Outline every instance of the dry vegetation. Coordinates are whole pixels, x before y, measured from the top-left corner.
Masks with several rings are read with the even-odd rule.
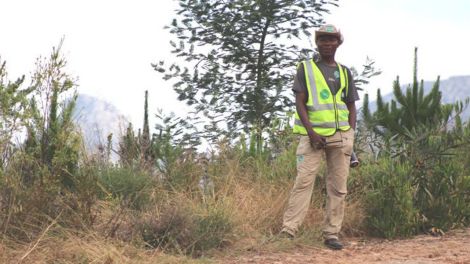
[[[23,89],[21,79],[16,82],[7,81],[4,65],[0,68],[0,248],[0,263],[204,263],[224,259],[223,255],[234,256],[248,252],[272,252],[292,250],[299,245],[304,248],[319,248],[321,241],[319,232],[323,216],[325,186],[323,177],[317,177],[310,211],[295,241],[284,241],[277,236],[281,225],[283,211],[296,173],[295,140],[285,119],[265,132],[271,135],[269,144],[253,135],[220,141],[209,158],[202,159],[185,142],[177,140],[174,130],[183,131],[185,127],[178,127],[179,121],[164,117],[158,134],[150,136],[148,126],[136,135],[130,125],[126,135],[119,139],[119,162],[110,162],[112,138],[93,155],[86,152],[80,134],[71,120],[74,103],[73,80],[61,70],[66,63],[55,48],[48,62],[39,62],[33,86]],[[389,138],[380,138],[365,126],[359,127],[356,150],[379,149],[380,154],[362,153],[362,166],[351,171],[343,236],[373,236],[389,238],[404,238],[427,232],[431,228],[449,230],[470,226],[470,157],[468,153],[470,126],[457,119],[452,129],[446,127],[447,118],[442,126],[420,126]],[[25,141],[13,145],[13,135],[26,130]],[[64,100],[70,94],[72,99]]]

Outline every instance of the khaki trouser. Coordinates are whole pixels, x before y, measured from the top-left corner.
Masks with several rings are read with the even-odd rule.
[[[324,220],[323,235],[325,239],[334,238],[338,238],[342,223],[344,214],[344,203],[347,190],[347,179],[349,172],[350,157],[352,152],[354,140],[354,130],[351,129],[345,132],[341,131],[336,132],[333,136],[327,138],[327,144],[325,149],[316,149],[311,146],[308,136],[301,136],[297,151],[297,175],[283,219],[283,231],[287,232],[294,235],[303,221],[307,213],[311,198],[315,179],[321,164],[323,153],[326,155],[327,169],[326,183],[327,193],[326,216]]]

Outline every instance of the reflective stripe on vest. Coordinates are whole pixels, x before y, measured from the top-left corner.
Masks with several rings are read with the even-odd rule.
[[[343,90],[348,91],[348,77],[343,67],[339,63],[338,66],[340,77],[340,88],[335,95],[332,94],[327,84],[323,75],[316,64],[311,60],[303,62],[308,93],[308,100],[306,104],[309,119],[315,132],[320,135],[325,136],[333,135],[338,129],[345,131],[351,128],[348,121],[349,117],[349,112],[346,105],[342,100],[341,95]],[[295,113],[294,133],[306,135],[307,131],[303,125],[297,112]]]

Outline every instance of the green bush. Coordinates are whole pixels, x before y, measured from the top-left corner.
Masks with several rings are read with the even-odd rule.
[[[232,232],[234,225],[232,222],[230,217],[224,208],[216,206],[217,207],[208,208],[206,213],[197,217],[195,227],[194,236],[195,240],[193,244],[192,248],[196,253],[223,246],[225,240],[228,235]]]
[[[104,192],[109,195],[120,200],[124,205],[130,208],[140,210],[145,208],[149,205],[152,189],[156,184],[156,179],[149,175],[148,173],[128,168],[109,167],[109,168],[99,171],[99,182],[103,188]]]
[[[436,227],[445,230],[460,226],[464,226],[469,224],[469,216],[470,209],[468,205],[470,202],[469,183],[466,178],[465,161],[458,156],[464,156],[468,149],[468,144],[462,134],[455,131],[444,131],[434,128],[422,129],[418,132],[411,132],[407,135],[409,139],[402,144],[405,151],[399,154],[400,162],[409,164],[411,181],[415,190],[414,199],[415,206],[419,211],[422,221],[422,229],[426,230],[432,227]]]
[[[68,176],[73,180],[73,189],[66,187],[58,177],[46,167],[36,162],[27,154],[20,153],[11,159],[8,167],[0,179],[0,227],[3,234],[21,241],[28,241],[44,229],[54,219],[60,226],[65,227],[79,229],[92,225],[95,219],[96,212],[91,212],[97,197],[97,190],[96,178],[93,174],[80,170]]]
[[[420,179],[415,197],[417,206],[424,220],[422,228],[426,230],[431,227],[437,227],[444,230],[468,225],[470,222],[470,178],[465,176],[462,164],[457,163],[453,160],[449,160],[444,163],[438,163],[430,170],[425,171],[418,175]]]
[[[378,164],[369,164],[370,168],[367,172],[367,178],[370,184],[365,199],[367,215],[366,220],[370,234],[388,238],[410,236],[416,233],[417,221],[417,211],[414,207],[413,202],[413,189],[409,177],[409,168],[404,164],[399,164],[390,159],[382,159]]]
[[[191,217],[190,212],[187,207],[172,205],[167,205],[158,212],[154,212],[151,214],[146,216],[139,224],[139,230],[146,245],[151,248],[158,248],[170,251],[175,251],[178,253],[185,253],[191,242],[191,238],[194,227],[194,219]]]

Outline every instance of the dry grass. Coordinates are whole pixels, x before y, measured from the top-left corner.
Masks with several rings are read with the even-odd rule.
[[[318,182],[314,192],[310,209],[298,238],[294,242],[272,241],[282,226],[282,218],[293,183],[293,171],[270,166],[254,159],[243,160],[237,155],[222,158],[208,167],[208,174],[213,181],[214,187],[213,191],[208,193],[193,187],[185,189],[166,189],[160,184],[155,184],[149,191],[150,205],[141,210],[130,209],[119,200],[109,195],[97,201],[91,211],[96,217],[93,225],[89,226],[84,225],[79,231],[73,228],[67,229],[51,220],[33,230],[44,231],[31,233],[28,240],[9,240],[5,237],[0,243],[0,263],[210,263],[210,260],[186,257],[182,254],[192,254],[191,250],[186,251],[187,243],[198,243],[198,234],[191,234],[195,219],[207,219],[214,210],[229,218],[218,218],[219,224],[231,226],[231,230],[223,239],[220,246],[197,254],[216,258],[222,254],[231,255],[252,250],[277,251],[301,245],[307,246],[318,243],[320,231],[324,216],[323,203],[324,203],[323,182]],[[344,230],[347,235],[354,235],[358,233],[358,224],[364,220],[360,202],[354,201],[347,206]],[[164,235],[171,239],[171,244],[153,249],[143,236],[142,227],[149,224],[151,228],[151,234],[158,238],[162,229],[169,228]],[[187,219],[176,224],[172,219]],[[273,175],[285,175],[281,178],[273,178]],[[70,215],[61,215],[66,218]]]
[[[78,263],[104,263],[108,264],[115,263],[195,263],[212,263],[208,260],[200,259],[193,259],[182,256],[175,256],[167,255],[157,250],[146,250],[141,247],[134,246],[130,243],[126,243],[116,240],[106,239],[95,233],[90,232],[86,234],[75,234],[63,230],[58,234],[50,234],[43,237],[39,242],[35,248],[31,252],[31,245],[14,242],[5,240],[0,243],[0,263]]]

